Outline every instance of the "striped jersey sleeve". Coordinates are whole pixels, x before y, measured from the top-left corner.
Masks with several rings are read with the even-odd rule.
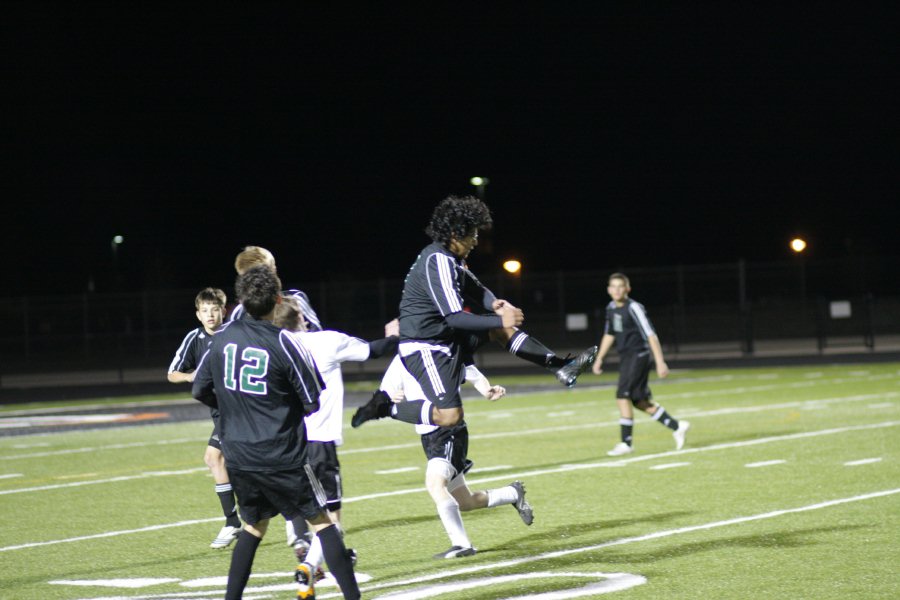
[[[433,303],[443,316],[463,311],[463,301],[458,289],[456,275],[456,265],[453,259],[448,255],[435,252],[428,256],[426,260],[426,271],[428,291]]]
[[[192,347],[197,337],[200,333],[200,329],[198,328],[189,332],[184,338],[168,368],[168,373],[177,372],[187,372],[197,367],[197,364]]]
[[[644,306],[638,302],[632,301],[629,305],[629,310],[642,336],[645,340],[652,336],[656,335],[652,325],[646,313]]]

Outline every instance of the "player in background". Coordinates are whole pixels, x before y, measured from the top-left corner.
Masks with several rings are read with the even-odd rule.
[[[558,380],[568,387],[574,386],[578,375],[590,367],[598,349],[594,345],[573,358],[559,356],[533,337],[518,328],[524,321],[523,312],[505,300],[498,299],[466,267],[465,260],[478,243],[478,231],[490,228],[492,224],[489,208],[478,198],[450,196],[439,203],[434,210],[426,232],[433,241],[421,251],[406,276],[400,306],[400,339],[399,352],[403,364],[421,386],[426,398],[392,405],[377,395],[355,413],[351,423],[356,428],[366,421],[387,416],[413,424],[452,426],[463,421],[463,409],[458,390],[464,378],[464,365],[460,357],[461,345],[456,341],[472,334],[486,340],[488,335],[517,357],[554,371]],[[472,312],[464,311],[464,306],[472,307]]]
[[[246,246],[235,258],[235,269],[238,275],[242,274],[251,268],[258,266],[266,266],[272,269],[277,275],[277,270],[274,255],[265,248],[257,246]],[[307,322],[307,331],[319,331],[323,329],[320,319],[312,307],[308,297],[303,291],[295,289],[284,290],[281,295],[292,296],[296,299]],[[234,320],[242,318],[245,313],[243,308],[240,304],[234,308],[228,320]]]
[[[198,293],[195,299],[196,316],[202,326],[191,331],[186,335],[175,354],[168,371],[168,381],[175,383],[193,383],[195,375],[195,370],[212,337],[222,325],[227,301],[225,293],[218,288],[205,288]],[[211,548],[218,549],[228,547],[237,537],[240,531],[241,523],[237,513],[234,495],[221,450],[218,423],[219,414],[217,409],[209,408],[214,427],[204,455],[204,461],[211,471],[215,484],[215,491],[219,499],[225,518],[225,524],[210,545]]]
[[[306,519],[321,541],[326,561],[345,598],[359,599],[360,595],[353,568],[341,535],[324,510],[325,498],[306,460],[307,444],[304,417],[319,408],[319,397],[323,384],[312,357],[304,346],[291,335],[272,324],[275,306],[281,299],[281,283],[273,270],[261,266],[250,269],[238,277],[235,289],[249,316],[229,323],[217,333],[198,367],[192,390],[194,397],[209,406],[218,408],[222,449],[245,525],[235,545],[229,570],[226,599],[240,598],[250,575],[254,558],[271,518],[280,513],[294,520]],[[298,598],[315,598],[313,574],[305,564],[296,567]]]
[[[468,459],[468,425],[464,422],[447,428],[433,425],[416,425],[426,457],[426,487],[434,503],[443,526],[450,539],[451,547],[433,556],[438,559],[459,558],[474,555],[477,551],[470,541],[462,520],[461,512],[512,504],[526,526],[533,523],[533,509],[525,498],[525,486],[518,480],[504,487],[472,492],[465,479],[465,473],[471,469],[473,462]],[[392,361],[383,378],[378,393],[395,402],[424,398],[424,394],[416,381],[403,366],[399,356]],[[504,396],[507,391],[502,386],[490,384],[489,380],[468,360],[465,369],[466,379],[488,400],[495,401]]]
[[[690,423],[684,420],[678,421],[663,408],[652,401],[652,393],[648,384],[649,372],[654,362],[659,378],[664,378],[670,373],[664,358],[660,342],[642,304],[628,297],[631,290],[629,278],[621,273],[613,273],[608,280],[608,293],[612,300],[607,306],[603,337],[591,370],[598,375],[602,373],[603,360],[614,343],[620,359],[619,374],[616,397],[620,415],[620,430],[621,440],[607,454],[611,456],[620,456],[633,452],[633,406],[645,412],[655,420],[673,430],[677,451],[683,447]]]
[[[388,355],[395,355],[398,341],[396,320],[385,327],[386,338],[368,342],[337,331],[328,330],[313,332],[307,332],[299,303],[292,297],[284,297],[275,310],[273,321],[275,325],[290,332],[310,352],[323,379],[325,386],[319,398],[319,410],[305,417],[307,436],[307,461],[325,492],[327,512],[339,529],[341,524],[342,483],[337,448],[343,444],[342,427],[344,403],[344,387],[341,368],[341,363],[349,361],[359,362]],[[308,564],[311,571],[321,578],[322,548],[318,538],[307,539],[306,531],[297,531],[297,540],[294,546],[298,559]],[[355,561],[355,553],[350,549],[351,558]]]

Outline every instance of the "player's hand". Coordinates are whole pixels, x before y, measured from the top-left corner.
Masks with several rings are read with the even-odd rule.
[[[670,371],[668,366],[664,361],[660,361],[662,362],[658,363],[656,368],[658,376],[661,378],[666,378]]]
[[[486,399],[490,401],[495,401],[506,395],[506,390],[503,386],[495,385],[489,388],[485,394]]]
[[[592,372],[597,375],[598,375],[602,374],[603,370],[602,369],[602,360],[595,360],[595,361],[592,365]]]
[[[384,325],[384,331],[385,337],[399,336],[399,320],[396,318]]]
[[[524,314],[521,309],[516,308],[507,303],[495,312],[501,317],[503,328],[519,327],[524,321]]]

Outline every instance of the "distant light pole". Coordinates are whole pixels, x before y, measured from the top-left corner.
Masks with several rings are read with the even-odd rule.
[[[472,177],[470,180],[470,184],[476,188],[476,193],[479,199],[484,200],[485,192],[485,188],[489,183],[489,179],[485,177]]]
[[[117,292],[120,286],[120,278],[118,264],[118,249],[125,239],[122,235],[116,235],[112,238],[111,245],[113,264],[114,285]]]
[[[806,295],[806,287],[805,258],[804,253],[808,247],[806,240],[800,237],[795,237],[790,242],[790,247],[797,257],[799,263],[800,275],[800,288],[801,310],[801,322],[805,323],[806,317],[805,309]]]

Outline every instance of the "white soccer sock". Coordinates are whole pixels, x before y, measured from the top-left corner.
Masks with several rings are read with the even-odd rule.
[[[492,507],[515,503],[518,499],[518,494],[516,489],[511,486],[503,486],[505,487],[489,490],[486,492],[488,497],[488,508]]]
[[[458,546],[466,548],[471,547],[471,544],[465,530],[462,519],[458,503],[455,499],[451,498],[446,501],[437,505],[438,514],[453,546]]]
[[[324,559],[323,549],[318,535],[314,535],[312,541],[304,562],[312,566],[314,573],[316,568],[320,567]]]

